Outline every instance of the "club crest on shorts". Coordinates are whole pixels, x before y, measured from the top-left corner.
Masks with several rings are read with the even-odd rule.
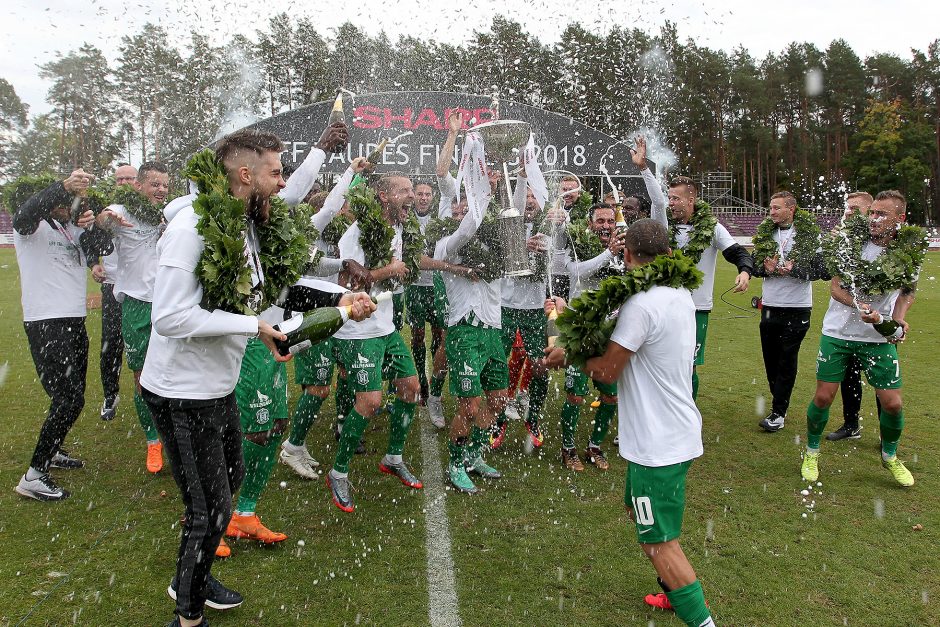
[[[364,370],[359,370],[356,376],[357,377],[357,381],[360,385],[364,385],[368,384],[369,380],[369,375],[368,371]]]
[[[266,408],[262,408],[257,411],[256,416],[256,424],[265,424],[269,421],[270,415],[269,417],[269,412]]]

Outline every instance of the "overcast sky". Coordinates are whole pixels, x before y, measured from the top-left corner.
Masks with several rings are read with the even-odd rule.
[[[111,0],[4,0],[4,18],[0,24],[0,76],[12,83],[21,99],[30,106],[30,115],[48,111],[45,96],[49,84],[38,77],[38,66],[87,42],[101,48],[110,61],[117,57],[121,36],[135,33],[147,20],[161,24],[183,44],[190,29],[196,28],[219,44],[238,31],[254,39],[254,30],[265,27],[269,17],[282,11],[308,16],[324,35],[347,20],[374,34],[383,29],[394,41],[401,33],[455,43],[466,41],[474,30],[487,30],[494,13],[500,11],[546,42],[556,41],[567,23],[578,21],[593,31],[606,32],[611,26],[636,27],[654,34],[667,19],[677,24],[681,39],[692,38],[702,45],[730,50],[742,44],[758,59],[769,51],[781,51],[791,41],[809,41],[824,50],[832,39],[844,38],[862,58],[874,52],[890,52],[909,59],[911,47],[925,51],[930,42],[940,37],[940,6],[935,0],[780,0],[709,0],[583,1],[559,0],[477,0],[451,3],[417,0],[374,0],[301,2],[294,0],[161,0],[152,4]],[[442,11],[449,3],[456,8]]]

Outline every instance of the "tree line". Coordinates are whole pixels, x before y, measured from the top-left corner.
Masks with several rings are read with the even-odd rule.
[[[734,173],[734,195],[763,206],[778,189],[791,189],[805,206],[840,206],[842,190],[899,188],[908,196],[912,220],[936,223],[940,188],[940,39],[906,58],[884,53],[860,58],[843,39],[834,40],[824,51],[811,44],[792,42],[785,50],[757,59],[741,46],[730,53],[681,40],[674,25],[667,22],[656,35],[618,27],[601,36],[576,23],[568,26],[557,43],[547,45],[512,21],[496,16],[487,31],[475,32],[468,43],[459,45],[406,35],[393,42],[383,32],[374,38],[349,22],[325,35],[308,19],[279,14],[255,34],[255,41],[238,34],[219,47],[195,31],[182,49],[172,46],[164,29],[148,23],[137,34],[124,36],[117,59],[110,60],[89,43],[39,68],[52,85],[46,97],[53,110],[31,118],[9,83],[0,78],[0,175],[7,177],[44,172],[65,172],[77,164],[100,174],[132,154],[163,161],[177,170],[189,155],[215,138],[225,122],[248,121],[332,97],[339,87],[362,93],[403,90],[435,90],[490,94],[572,116],[611,135],[626,138],[638,129],[653,129],[679,157],[679,170],[694,177],[715,169]]]

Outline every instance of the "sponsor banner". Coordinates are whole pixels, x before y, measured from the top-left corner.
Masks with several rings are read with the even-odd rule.
[[[351,140],[343,153],[329,155],[322,172],[342,173],[353,158],[369,155],[384,138],[392,140],[385,146],[376,172],[400,171],[410,175],[432,176],[447,133],[447,119],[452,111],[459,111],[464,116],[464,129],[492,120],[491,97],[447,92],[386,92],[345,98],[345,112]],[[602,158],[609,173],[617,177],[635,177],[640,174],[632,162],[628,146],[619,140],[569,117],[527,105],[501,100],[499,119],[524,121],[530,124],[535,137],[535,154],[542,171],[562,169],[584,176],[599,176]],[[333,102],[332,98],[280,114],[253,124],[249,127],[274,132],[285,141],[284,163],[292,167],[301,163],[326,126]],[[452,163],[454,170],[461,159],[463,136],[458,141]]]

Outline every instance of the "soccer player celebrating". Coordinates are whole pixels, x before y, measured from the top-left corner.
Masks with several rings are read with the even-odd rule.
[[[704,280],[692,295],[696,305],[695,323],[696,333],[696,348],[692,380],[693,398],[697,398],[699,383],[697,367],[704,364],[708,319],[713,302],[715,265],[719,250],[726,260],[736,266],[738,271],[733,288],[735,292],[743,292],[747,290],[750,278],[754,273],[753,260],[744,247],[736,243],[725,227],[718,222],[706,203],[698,201],[697,187],[691,179],[686,177],[677,177],[670,183],[667,197],[670,209],[671,247],[681,249],[686,257],[690,258],[704,274]]]
[[[287,371],[284,363],[278,361],[258,338],[252,338],[247,343],[235,392],[243,434],[242,451],[245,464],[245,475],[233,513],[226,529],[226,536],[230,538],[252,540],[268,545],[287,540],[287,535],[270,529],[261,522],[257,512],[257,504],[278,458],[277,452],[288,423]],[[299,199],[306,197],[329,151],[337,144],[344,141],[347,133],[345,124],[335,123],[325,129],[320,139],[278,195],[289,206],[298,204]],[[261,313],[260,318],[273,325],[283,321],[286,316],[280,302]],[[290,292],[303,290],[303,280],[293,287]],[[221,557],[226,551],[226,547],[220,543]]]
[[[310,348],[300,352],[295,357],[295,379],[303,389],[292,417],[289,437],[282,442],[279,459],[304,479],[317,478],[315,468],[320,465],[310,454],[305,445],[306,437],[329,393],[335,365],[332,337]],[[353,161],[327,196],[312,219],[313,226],[322,235],[315,245],[322,255],[314,273],[335,282],[340,282],[340,272],[353,270],[358,278],[363,271],[368,276],[368,272],[352,259],[338,259],[338,250],[323,239],[323,233],[345,205],[345,194],[355,175],[364,172],[370,164],[365,158],[360,157]],[[358,289],[369,289],[371,282],[366,275],[364,282],[346,286]]]
[[[243,477],[242,436],[234,392],[248,337],[258,337],[270,351],[276,352],[274,340],[287,338],[252,312],[263,310],[297,279],[308,258],[307,239],[292,229],[287,207],[271,198],[286,186],[281,175],[281,141],[273,134],[244,129],[221,139],[215,152],[203,151],[192,158],[184,173],[200,186],[193,202],[176,213],[158,244],[159,263],[155,277],[151,340],[140,380],[143,396],[150,408],[186,508],[176,574],[167,591],[176,601],[176,624],[185,627],[203,624],[204,605],[224,610],[239,605],[243,599],[210,576],[216,549],[231,515],[232,493],[237,491]],[[320,293],[318,305],[351,305],[351,318],[363,318],[374,309],[367,295]],[[231,208],[243,209],[248,220],[232,217]],[[284,236],[289,236],[289,254],[284,249]],[[237,247],[226,243],[234,237]]]
[[[544,304],[547,287],[547,253],[549,237],[540,231],[545,218],[531,189],[526,194],[524,214],[524,223],[526,230],[526,245],[533,274],[527,277],[503,278],[501,319],[503,347],[508,356],[513,347],[517,334],[521,334],[524,350],[533,370],[529,385],[528,415],[524,417],[527,430],[534,446],[541,447],[543,440],[540,419],[548,388],[548,371],[540,364],[547,341],[545,330],[547,321]],[[507,418],[505,409],[497,419],[497,432],[492,444],[495,449],[502,443],[507,427]],[[521,176],[516,185],[525,185],[527,180]]]
[[[86,258],[95,258],[112,250],[111,239],[105,230],[95,228],[96,218],[91,211],[77,205],[75,215],[70,215],[70,207],[78,196],[84,195],[94,177],[78,168],[67,178],[29,196],[13,215],[14,243],[20,275],[24,326],[30,350],[39,379],[51,402],[28,468],[14,490],[21,495],[43,501],[56,501],[68,498],[69,492],[58,486],[49,474],[50,467],[69,469],[83,468],[83,462],[67,453],[61,445],[83,409],[88,350],[88,339],[85,325],[86,307]],[[106,211],[97,218],[98,226],[108,219]],[[24,196],[33,189],[21,191]]]
[[[403,461],[404,448],[420,393],[420,388],[412,355],[394,324],[393,302],[379,302],[376,314],[367,322],[346,324],[334,337],[338,360],[345,370],[347,386],[355,393],[354,405],[345,418],[333,467],[325,478],[335,505],[343,511],[352,513],[354,506],[348,474],[350,461],[368,422],[383,404],[382,380],[385,375],[396,388],[396,398],[389,413],[390,431],[386,454],[378,465],[381,472],[395,476],[406,486],[419,489],[424,486]],[[413,183],[404,175],[385,175],[376,184],[374,193],[357,185],[350,192],[350,202],[357,219],[339,241],[339,257],[353,259],[368,268],[374,285],[400,284],[417,269],[418,260],[410,257],[416,246],[423,252],[424,244],[419,228],[408,220],[414,201]],[[405,241],[416,237],[418,241]]]
[[[658,574],[660,583],[677,615],[688,625],[700,627],[713,625],[700,582],[678,542],[684,513],[686,477],[693,460],[703,454],[701,433],[702,419],[691,395],[690,364],[695,350],[694,302],[687,288],[653,284],[627,298],[617,314],[617,322],[603,355],[587,359],[584,369],[591,378],[610,384],[616,382],[618,394],[620,453],[628,462],[625,503],[636,526],[637,538]],[[651,262],[676,263],[666,256],[670,251],[667,230],[655,220],[645,219],[637,222],[627,231],[625,261],[629,271]],[[547,354],[546,363],[554,368],[564,363],[565,353],[560,347]]]
[[[508,378],[506,356],[501,337],[501,311],[502,261],[491,246],[496,246],[493,229],[486,225],[487,237],[481,237],[481,228],[498,176],[485,168],[482,144],[471,133],[465,146],[468,201],[468,211],[454,231],[437,240],[434,251],[435,259],[477,267],[483,275],[447,274],[445,281],[449,310],[446,344],[451,394],[458,398],[458,409],[451,423],[449,480],[457,490],[466,493],[477,493],[477,488],[468,475],[467,470],[485,478],[497,479],[502,475],[482,459],[483,448],[489,443],[489,431],[505,407]],[[513,206],[524,208],[526,185],[521,178],[514,191]],[[457,131],[450,126],[447,146],[453,146]],[[451,153],[445,151],[443,159]]]
[[[421,404],[425,405],[429,395],[429,386],[427,376],[427,349],[425,335],[425,326],[431,324],[432,333],[431,352],[432,358],[443,341],[445,322],[442,312],[437,309],[435,300],[433,271],[423,269],[418,278],[410,285],[405,288],[406,314],[407,321],[411,329],[411,347],[419,377],[421,393]],[[432,217],[433,190],[428,183],[418,183],[415,187],[415,212],[423,234]]]
[[[163,466],[162,446],[148,406],[141,396],[139,379],[144,364],[151,333],[151,317],[154,282],[157,264],[157,243],[162,232],[163,210],[169,189],[169,176],[167,167],[157,162],[145,162],[140,166],[133,186],[118,186],[113,199],[117,203],[108,207],[114,217],[125,220],[133,226],[113,229],[114,248],[118,262],[114,291],[115,298],[121,305],[121,326],[127,363],[135,378],[134,405],[147,442],[146,467],[150,473],[159,473]]]
[[[754,240],[754,255],[757,276],[764,276],[760,328],[761,345],[766,374],[772,397],[772,411],[758,423],[765,431],[776,432],[783,428],[788,407],[797,372],[799,349],[809,327],[812,305],[812,280],[829,277],[825,269],[820,247],[820,232],[814,217],[807,211],[798,209],[796,199],[791,192],[781,191],[771,197],[769,215],[758,227]]]
[[[817,386],[815,395],[807,410],[807,446],[801,467],[801,476],[808,481],[817,481],[820,441],[828,419],[829,408],[842,381],[850,358],[859,360],[881,403],[879,419],[881,440],[882,464],[899,484],[906,487],[914,485],[914,478],[896,454],[904,423],[901,393],[901,371],[896,343],[910,330],[905,318],[912,301],[898,298],[903,288],[913,292],[926,250],[926,235],[922,229],[904,224],[907,200],[899,191],[881,191],[875,198],[867,217],[859,215],[848,219],[827,241],[827,261],[833,271],[830,304],[824,319],[817,362]]]

